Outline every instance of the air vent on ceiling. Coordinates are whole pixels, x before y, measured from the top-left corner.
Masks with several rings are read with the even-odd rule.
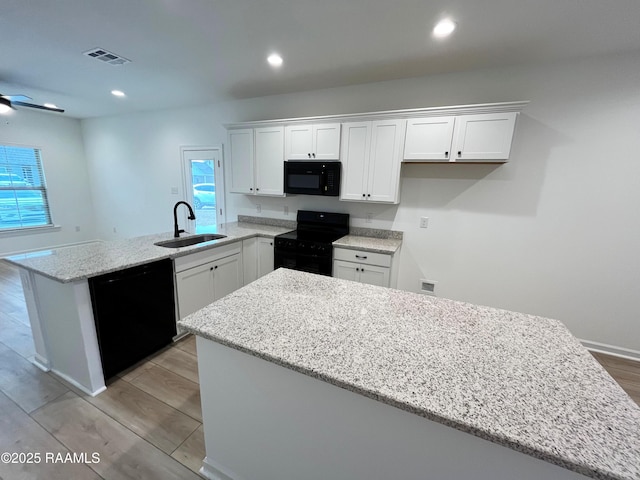
[[[83,53],[88,56],[109,64],[117,66],[132,62],[130,60],[101,48],[96,48]]]

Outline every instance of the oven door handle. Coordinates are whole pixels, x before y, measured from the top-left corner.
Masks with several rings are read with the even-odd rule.
[[[324,194],[327,192],[328,186],[327,187],[328,182],[327,177],[327,173],[324,167],[321,171],[321,186],[320,184],[321,193]]]

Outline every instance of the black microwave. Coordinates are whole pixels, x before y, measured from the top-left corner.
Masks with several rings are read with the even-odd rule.
[[[290,194],[322,195],[327,196],[338,196],[340,189],[341,162],[337,161],[284,161],[284,192]]]

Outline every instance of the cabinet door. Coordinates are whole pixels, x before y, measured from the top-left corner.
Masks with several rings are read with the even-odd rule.
[[[372,121],[371,134],[371,145],[369,157],[367,200],[379,202],[399,203],[400,172],[406,120]]]
[[[237,130],[230,130],[228,133],[228,143],[231,172],[231,181],[230,192],[250,194],[254,193],[254,175],[253,171],[254,155],[254,137],[252,129],[241,129]]]
[[[421,118],[409,119],[407,122],[406,136],[404,150],[404,161],[450,161],[453,157],[451,149],[454,129],[455,117],[451,116],[443,117]]]
[[[208,263],[203,265],[176,273],[176,284],[179,315],[180,319],[208,305],[214,301],[214,293],[213,276],[212,274],[214,263]]]
[[[371,137],[371,122],[353,122],[343,124],[342,137],[342,149],[341,153],[342,165],[342,175],[340,200],[362,201],[366,200],[368,176],[367,165],[368,167]]]
[[[454,143],[453,152],[456,161],[484,161],[488,160],[501,161],[508,161],[517,115],[515,111],[506,113],[471,115],[464,115],[457,118],[454,134]]]
[[[280,126],[275,127],[261,128],[255,129],[254,133],[255,137],[255,194],[260,195],[283,196],[284,172],[284,128]]]
[[[355,268],[359,269],[359,282],[368,284],[387,287],[389,286],[390,272],[390,268],[368,265],[364,265],[360,264]]]
[[[333,265],[333,277],[348,280],[355,281],[359,281],[359,265],[354,263],[340,260],[334,260]],[[355,269],[358,268],[358,271]]]
[[[241,254],[235,254],[214,262],[213,267],[213,284],[214,300],[217,300],[234,291],[242,287],[242,280],[243,276]]]
[[[258,237],[257,242],[258,255],[257,256],[258,261],[257,264],[257,278],[258,278],[274,270],[274,240],[270,238]]]
[[[258,267],[258,261],[257,238],[253,237],[242,241],[243,284],[246,285],[252,282],[258,278],[257,265]]]
[[[312,151],[312,158],[318,160],[336,160],[340,158],[340,131],[341,125],[339,124],[321,124],[313,126],[313,143],[314,147]]]
[[[312,125],[295,125],[285,127],[285,160],[312,160],[313,144],[313,129]]]

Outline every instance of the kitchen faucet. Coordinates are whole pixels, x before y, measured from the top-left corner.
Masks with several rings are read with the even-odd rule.
[[[177,209],[180,204],[184,204],[188,208],[189,212],[188,220],[195,220],[196,217],[192,208],[187,202],[183,201],[178,201],[175,205],[173,210],[174,224],[174,238],[178,238],[181,232],[182,234],[186,230],[179,229],[178,225],[177,214]]]

